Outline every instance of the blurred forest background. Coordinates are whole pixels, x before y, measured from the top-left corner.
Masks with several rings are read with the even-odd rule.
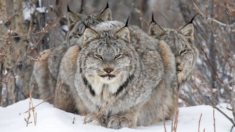
[[[235,18],[235,0],[145,0],[109,0],[108,2],[113,14],[113,19],[124,22],[131,13],[131,18],[130,23],[141,27],[144,31],[148,32],[148,26],[151,21],[151,16],[154,12],[155,21],[161,26],[165,28],[172,28],[177,29],[189,22],[194,15],[198,14],[193,23],[195,27],[195,39],[194,44],[198,49],[200,54],[195,68],[186,85],[183,86],[180,94],[180,98],[179,102],[181,106],[191,106],[205,104],[210,104],[210,99],[216,104],[224,102],[230,103],[234,92],[233,88],[235,84]],[[38,54],[46,49],[50,49],[62,44],[68,30],[66,16],[67,8],[67,4],[74,13],[89,14],[102,11],[106,7],[107,0],[0,0],[0,91],[1,106],[7,106],[29,97],[29,91],[31,87],[29,83],[33,67],[34,61],[38,61]],[[220,22],[213,22],[208,18],[212,18]]]

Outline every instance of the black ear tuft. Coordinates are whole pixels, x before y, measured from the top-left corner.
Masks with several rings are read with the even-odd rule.
[[[109,7],[109,3],[107,1],[106,8],[104,9],[108,9]]]
[[[67,6],[67,12],[71,12],[71,11],[68,5]]]
[[[99,19],[103,21],[111,21],[112,19],[112,11],[110,10],[108,2],[107,3],[107,4],[105,8],[100,14]]]
[[[125,26],[126,27],[130,26],[129,25],[130,15],[127,19]]]
[[[197,13],[191,20],[189,23],[193,23],[193,21],[197,15]]]
[[[153,23],[153,22],[156,23],[154,19],[154,11],[152,14],[152,22],[151,23]]]

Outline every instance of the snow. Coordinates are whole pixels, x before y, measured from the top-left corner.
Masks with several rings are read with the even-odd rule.
[[[33,7],[32,5],[30,9],[30,6],[27,5],[27,3],[23,2],[23,7],[24,7],[23,11],[23,15],[25,20],[30,20],[30,13],[33,13],[35,9],[34,5]],[[30,10],[31,10],[31,11],[30,12]]]
[[[63,25],[62,28],[63,29],[68,32],[69,30],[68,26],[67,25]]]
[[[108,132],[117,131],[112,129],[105,128],[100,126],[96,126],[91,124],[83,124],[84,116],[75,115],[71,113],[68,113],[59,109],[55,108],[50,103],[44,103],[35,108],[35,112],[37,112],[37,123],[36,127],[32,122],[27,128],[26,123],[23,119],[28,117],[28,113],[23,113],[28,110],[29,103],[29,99],[27,99],[14,104],[9,106],[5,108],[0,107],[0,126],[1,132],[55,132],[53,131],[60,132],[89,132],[93,131],[100,132]],[[198,132],[198,122],[202,112],[202,116],[200,126],[200,130],[201,132],[205,129],[206,132],[214,132],[213,119],[213,109],[211,106],[203,105],[202,106],[186,107],[180,108],[179,111],[178,127],[177,132]],[[232,125],[230,121],[221,114],[215,110],[216,132],[229,132]],[[164,132],[164,127],[162,122],[158,124],[150,126],[145,126],[137,127],[137,129],[123,128],[118,131],[121,132],[135,132],[139,131],[148,132]],[[226,109],[226,107],[231,108],[228,104],[220,104],[218,107],[223,111],[230,117],[232,118],[232,112]],[[167,132],[170,132],[171,121],[167,120],[166,123]],[[39,104],[43,100],[33,99],[33,105]],[[33,121],[32,113],[31,111],[31,116],[30,121]],[[72,123],[75,116],[75,124]],[[232,131],[235,132],[235,130]]]
[[[46,11],[46,7],[39,7],[35,9],[41,13],[44,13]]]
[[[197,60],[197,64],[200,65],[202,64],[202,62],[201,58],[198,58]]]

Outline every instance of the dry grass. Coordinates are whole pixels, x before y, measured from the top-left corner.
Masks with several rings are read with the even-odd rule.
[[[73,122],[71,123],[75,124],[75,117],[76,113],[74,113],[74,114]]]
[[[29,121],[29,120],[31,116],[30,110],[32,106],[33,108],[32,95],[32,91],[34,87],[34,84],[31,89],[30,94],[29,107],[29,111],[28,109],[29,113],[28,111],[28,116],[26,119],[25,117],[26,127],[33,122],[31,121]],[[35,118],[34,113],[34,109],[31,111],[33,111],[33,115]]]
[[[198,132],[200,132],[200,125],[202,114],[202,112],[199,119]]]
[[[182,77],[181,79],[180,86],[179,86],[177,94],[177,101],[176,112],[174,118],[172,120],[173,123],[171,127],[171,131],[173,132],[177,132],[178,120],[179,111],[178,104],[179,94],[181,90],[182,82]]]
[[[33,122],[28,120],[30,120],[31,115],[30,111],[32,111],[33,115],[34,124],[36,127],[37,121],[37,113],[35,112],[35,108],[43,103],[47,101],[53,97],[55,96],[52,96],[48,98],[47,99],[40,103],[35,106],[33,106],[32,95],[32,90],[33,92],[34,85],[33,85],[30,91],[29,96],[30,96],[29,103],[29,109],[25,112],[23,113],[28,113],[28,117],[26,118],[24,118],[24,119],[26,123],[26,127]],[[21,113],[18,114],[21,115]]]
[[[166,129],[165,121],[164,108],[164,81],[163,81],[162,94],[161,92],[162,100],[162,111],[163,115],[164,127],[165,132],[167,132]]]

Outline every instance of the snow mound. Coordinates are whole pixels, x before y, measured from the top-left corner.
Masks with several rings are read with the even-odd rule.
[[[26,123],[23,119],[28,117],[28,113],[24,112],[28,110],[29,103],[29,99],[27,99],[7,107],[6,108],[0,107],[0,131],[3,132],[86,132],[94,131],[99,132],[104,132],[117,131],[117,130],[110,129],[99,126],[97,126],[90,124],[83,124],[84,116],[76,115],[61,110],[53,107],[54,106],[48,103],[44,103],[35,108],[35,112],[37,112],[37,124],[36,126],[32,123],[26,127]],[[201,105],[203,106],[188,107],[184,107],[179,109],[179,113],[178,126],[177,132],[198,132],[198,124],[201,112],[202,113],[202,117],[200,126],[201,132],[205,129],[206,132],[214,132],[213,119],[213,109],[211,106]],[[216,132],[229,132],[232,125],[230,121],[227,119],[220,113],[215,109]],[[163,122],[159,123],[160,124],[149,126],[142,126],[135,129],[125,128],[118,130],[120,132],[134,132],[138,131],[151,132],[163,132],[164,130]],[[232,108],[227,104],[222,104],[217,106],[229,116],[232,117],[232,112],[226,109],[226,107]],[[166,125],[167,131],[170,132],[171,126],[171,121],[167,120]],[[34,106],[43,101],[41,100],[33,99]],[[31,113],[30,121],[34,121]],[[72,123],[74,118],[75,116],[75,124]]]

